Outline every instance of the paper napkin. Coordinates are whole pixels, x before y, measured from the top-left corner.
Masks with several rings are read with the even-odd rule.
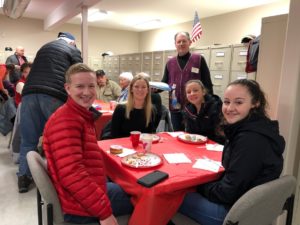
[[[218,172],[221,164],[220,162],[209,159],[203,158],[204,159],[199,159],[194,163],[193,168],[201,169],[215,172]]]
[[[163,154],[166,160],[170,163],[191,163],[191,160],[183,153],[170,153],[168,154]]]
[[[120,154],[116,154],[120,157],[124,157],[128,155],[132,154],[136,152],[134,149],[124,148],[123,147],[123,152]]]
[[[223,147],[225,146],[218,144],[206,144],[206,149],[212,151],[223,151]]]

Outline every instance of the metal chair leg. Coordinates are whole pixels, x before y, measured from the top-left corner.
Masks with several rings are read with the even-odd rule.
[[[295,196],[293,194],[292,196],[288,198],[284,206],[284,209],[287,210],[286,223],[286,225],[292,225],[293,213],[294,204],[294,200]]]
[[[38,225],[43,225],[42,207],[44,203],[42,200],[39,190],[37,188],[37,203],[38,219]]]
[[[47,207],[47,225],[53,225],[53,205],[52,204],[48,204]]]

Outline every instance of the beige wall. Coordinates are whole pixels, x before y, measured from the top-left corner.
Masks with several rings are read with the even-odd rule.
[[[92,57],[101,57],[101,53],[108,51],[118,54],[153,51],[169,49],[174,49],[174,42],[173,38],[175,33],[180,30],[191,31],[192,21],[165,28],[140,33],[127,31],[105,29],[89,27],[89,44],[88,55]],[[196,44],[202,46],[211,45],[215,43],[228,44],[239,43],[242,37],[247,34],[259,34],[261,26],[261,18],[273,15],[288,13],[289,0],[282,0],[281,2],[239,11],[233,13],[201,19],[201,23],[203,28],[203,37]],[[79,25],[75,25],[67,24],[62,26],[58,29],[51,31],[43,31],[43,22],[39,20],[23,18],[16,20],[11,19],[4,16],[0,16],[0,51],[3,51],[4,47],[9,46],[13,48],[19,45],[25,46],[26,55],[34,55],[39,48],[44,44],[54,39],[59,31],[68,31],[76,35],[78,48],[81,48],[81,29]]]
[[[285,15],[275,16],[263,18],[262,22],[262,26],[260,43],[260,47],[256,80],[261,84],[263,89],[266,94],[268,102],[270,107],[268,112],[271,118],[277,118],[278,98],[279,93],[278,92],[281,76],[282,62],[283,58],[284,44],[286,36],[287,20],[288,16],[286,13]],[[272,79],[272,82],[269,80]]]
[[[78,47],[81,48],[81,33],[80,26],[78,25],[67,24],[62,26],[58,29],[51,31],[43,31],[43,21],[34,19],[23,18],[16,20],[14,20],[4,16],[0,16],[0,51],[4,51],[5,46],[9,46],[15,49],[18,45],[24,46],[26,55],[35,55],[36,51],[44,44],[56,38],[59,31],[66,31],[70,32],[76,36],[76,42]],[[139,52],[139,34],[136,32],[125,31],[95,28],[93,27],[89,27],[89,44],[88,55],[94,57],[101,57],[102,52],[111,51],[117,54],[121,54],[135,52]]]
[[[283,0],[281,2],[247,9],[212,17],[206,18],[200,20],[203,30],[203,35],[197,43],[197,46],[203,46],[212,45],[216,43],[221,44],[234,44],[239,43],[244,35],[251,34],[260,35],[261,23],[261,18],[269,16],[288,13],[289,7],[289,0]],[[174,49],[174,34],[179,31],[186,31],[191,32],[193,20],[189,22],[161,29],[144,32],[140,33],[140,47],[141,52],[153,51],[167,49]]]

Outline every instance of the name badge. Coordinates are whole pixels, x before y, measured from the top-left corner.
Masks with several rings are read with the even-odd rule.
[[[191,72],[194,73],[199,73],[199,68],[192,67]]]

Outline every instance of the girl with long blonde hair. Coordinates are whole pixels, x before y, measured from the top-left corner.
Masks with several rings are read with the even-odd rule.
[[[121,137],[125,137],[130,135],[130,131],[140,131],[143,133],[152,133],[156,131],[155,123],[156,125],[155,117],[156,111],[154,107],[151,102],[151,92],[149,82],[147,77],[140,73],[135,76],[131,82],[129,88],[128,98],[126,103],[118,105],[115,110],[112,119],[111,136],[114,138]]]

